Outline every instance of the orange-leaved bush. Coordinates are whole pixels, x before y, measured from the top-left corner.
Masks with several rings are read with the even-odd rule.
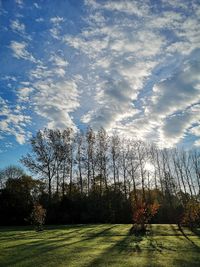
[[[133,215],[132,220],[133,218],[133,223],[136,225],[138,230],[146,231],[146,225],[157,213],[160,205],[157,203],[153,203],[151,204],[144,201],[137,201],[133,206]]]
[[[43,230],[43,226],[45,222],[46,214],[46,210],[41,206],[43,205],[41,205],[37,203],[38,204],[34,204],[33,210],[31,214],[31,223],[35,226],[37,231],[39,231]]]
[[[200,226],[200,203],[195,200],[189,200],[185,208],[181,223],[184,225],[189,226],[191,228],[195,228]]]

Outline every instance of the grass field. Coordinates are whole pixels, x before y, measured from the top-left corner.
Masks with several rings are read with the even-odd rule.
[[[29,227],[0,228],[0,266],[4,267],[13,266],[26,267],[36,266],[34,267],[46,266],[51,267],[61,266],[80,267],[85,266],[89,267],[104,266],[116,266],[120,267],[127,266],[157,266],[174,267],[178,266],[182,267],[186,266],[191,267],[200,266],[200,237],[192,232],[185,228],[183,233],[179,231],[176,225],[150,225],[147,235],[143,236],[135,236],[130,234],[131,225],[107,225],[81,225],[48,227],[42,232],[36,232]]]

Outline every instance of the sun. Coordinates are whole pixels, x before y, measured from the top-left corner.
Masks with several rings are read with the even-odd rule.
[[[152,173],[156,170],[155,169],[154,165],[149,162],[146,162],[145,166],[145,170],[151,173]]]

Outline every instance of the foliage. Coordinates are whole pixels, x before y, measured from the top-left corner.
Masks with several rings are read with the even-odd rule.
[[[18,179],[24,175],[25,175],[25,174],[22,168],[14,165],[10,165],[4,168],[5,169],[0,170],[0,189],[3,189],[7,180],[9,179],[13,180],[11,179]]]
[[[31,214],[31,222],[35,227],[37,231],[39,231],[43,230],[43,226],[45,222],[46,214],[46,210],[41,206],[43,205],[41,205],[37,203],[38,204],[34,204],[32,213]]]
[[[1,218],[0,223],[3,225],[19,225],[27,224],[27,220],[32,210],[33,204],[36,200],[39,200],[44,193],[43,182],[39,180],[33,179],[30,176],[24,175],[16,179],[9,178],[5,183],[5,187],[0,191],[0,210]]]
[[[136,226],[135,229],[140,231],[145,231],[147,226],[147,222],[148,224],[150,221],[157,213],[160,205],[158,203],[154,203],[152,204],[141,200],[134,203],[133,208],[133,222],[135,225]]]
[[[185,207],[181,223],[184,225],[188,226],[192,229],[200,226],[200,203],[195,200],[190,200],[186,205],[186,207]]]

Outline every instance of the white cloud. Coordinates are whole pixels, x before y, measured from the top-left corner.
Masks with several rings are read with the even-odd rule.
[[[55,68],[54,70],[55,74],[56,74],[61,77],[64,77],[66,73],[66,71],[62,68]]]
[[[193,60],[182,65],[178,72],[171,77],[159,83],[158,85],[154,86],[153,95],[150,102],[147,103],[144,115],[147,121],[143,121],[141,126],[142,130],[145,126],[150,130],[146,134],[148,135],[157,132],[157,137],[160,145],[170,147],[175,145],[181,141],[188,134],[193,131],[188,129],[195,123],[198,123],[200,119],[200,109],[199,105],[200,101],[200,78],[199,74],[200,68],[200,61],[196,60]]]
[[[64,18],[63,17],[55,16],[57,17],[53,17],[49,20],[54,24],[59,24],[64,21]]]
[[[162,53],[162,45],[164,40],[160,39],[161,41],[159,45],[154,47],[154,51],[149,51],[147,47],[130,43],[130,49],[127,39],[121,46],[115,46],[114,49],[118,52],[123,54],[124,50],[127,52],[138,52],[135,58],[139,56],[141,60],[134,64],[130,63],[127,59],[124,63],[120,58],[119,63],[114,56],[115,65],[118,69],[118,76],[114,76],[115,80],[124,78],[131,87],[127,100],[128,105],[123,105],[123,98],[120,94],[118,105],[112,104],[115,98],[115,94],[118,94],[118,90],[123,93],[126,92],[125,85],[121,90],[119,84],[115,84],[112,90],[113,94],[109,96],[109,87],[107,83],[98,93],[96,98],[100,104],[100,107],[86,114],[82,119],[86,123],[91,123],[96,126],[102,125],[109,128],[114,128],[127,135],[142,137],[149,140],[149,137],[154,140],[165,146],[172,146],[178,143],[185,137],[189,127],[199,119],[196,111],[183,111],[200,101],[200,64],[198,60],[193,60],[189,62],[185,62],[177,72],[170,77],[154,86],[151,102],[146,102],[144,106],[146,112],[139,115],[136,108],[130,109],[132,100],[136,99],[138,95],[138,89],[142,89],[147,78],[151,77],[152,71],[159,62],[158,60],[150,61],[143,61],[143,57],[150,57]],[[108,69],[109,77],[113,76],[112,65],[112,61],[107,58],[106,65],[103,63],[103,67]],[[147,34],[146,39],[149,46],[156,37],[149,39]],[[173,114],[178,111],[182,111],[181,115]],[[101,56],[97,63],[101,67]],[[118,114],[122,114],[121,118],[123,120],[118,119]],[[140,54],[140,46],[144,49]],[[194,58],[199,58],[197,52]],[[145,38],[142,38],[143,42],[145,42]],[[136,119],[138,115],[141,119]],[[116,111],[115,106],[119,107]],[[129,121],[132,116],[132,122]],[[134,58],[130,57],[131,61]],[[123,118],[124,113],[125,123]],[[131,117],[131,110],[133,113]]]
[[[27,51],[27,45],[28,47],[27,43],[23,42],[11,41],[10,47],[13,53],[13,56],[19,59],[23,59],[31,61],[35,63],[37,62],[36,60],[31,53]]]
[[[185,9],[185,10],[190,7],[187,2],[185,2],[181,0],[162,0],[163,4],[167,6],[167,7],[180,8]]]
[[[178,114],[175,114],[167,118],[164,122],[161,128],[159,129],[160,133],[160,142],[159,140],[160,145],[164,146],[165,147],[172,147],[178,143],[184,138],[188,131],[187,131],[192,125],[194,123],[200,122],[200,106],[198,105]]]
[[[25,24],[19,21],[19,19],[15,19],[17,20],[11,20],[10,24],[10,28],[11,28],[13,32],[17,33],[18,35],[24,39],[28,40],[29,41],[31,40],[31,36],[26,33],[26,29]],[[19,15],[18,17],[20,17]]]
[[[105,50],[108,44],[108,38],[100,39],[99,38],[88,40],[84,38],[76,37],[64,36],[63,41],[64,39],[64,42],[73,47],[76,49],[80,49],[83,53],[87,54],[90,58],[95,58],[99,55],[96,53],[100,53],[104,48]]]
[[[58,40],[61,39],[60,35],[61,23],[64,22],[64,18],[63,17],[55,16],[57,17],[52,17],[50,20],[50,21],[53,25],[53,26],[50,30],[50,32],[53,38],[58,39]]]
[[[200,70],[200,61],[192,61],[184,64],[179,72],[175,73],[173,77],[168,78],[157,85],[153,88],[152,104],[147,108],[146,112],[152,115],[164,117],[173,113],[177,111],[182,110],[200,101],[200,78],[199,74]]]
[[[137,93],[133,89],[127,81],[122,79],[118,80],[113,77],[113,79],[106,79],[108,80],[103,82],[105,83],[100,85],[101,90],[100,93],[95,96],[99,104],[97,109],[89,112],[89,113],[82,117],[82,121],[91,124],[93,127],[98,128],[102,126],[108,129],[114,127],[115,123],[122,120],[122,119],[127,118],[133,116],[137,112],[133,106],[131,101],[136,98]]]
[[[197,125],[199,120],[200,86],[200,60],[200,32],[199,23],[200,6],[197,1],[166,0],[158,1],[123,0],[115,1],[85,0],[86,16],[80,18],[84,23],[76,24],[75,20],[57,16],[49,17],[50,27],[47,31],[52,36],[47,36],[44,58],[48,58],[43,63],[36,60],[29,51],[27,43],[12,41],[10,46],[16,58],[29,60],[39,64],[29,72],[29,83],[21,83],[21,87],[18,91],[18,101],[25,104],[31,96],[33,111],[46,120],[49,127],[57,127],[62,128],[68,125],[74,125],[72,114],[79,117],[74,121],[81,121],[96,128],[103,126],[108,130],[114,129],[120,133],[146,140],[154,140],[165,146],[172,146],[180,142],[190,134],[199,136]],[[25,31],[25,26],[16,19],[12,24],[13,30],[19,32]],[[73,27],[84,25],[74,30],[67,31],[71,24]],[[42,22],[44,18],[37,18],[35,22]],[[80,73],[81,79],[77,78]]]
[[[39,22],[43,22],[44,20],[45,19],[40,17],[34,20],[39,23]]]
[[[23,0],[15,0],[16,4],[21,8],[25,5],[24,4]]]
[[[65,128],[68,126],[73,127],[75,130],[76,127],[72,119],[70,114],[74,112],[79,106],[79,94],[77,84],[80,80],[80,76],[74,76],[74,78],[70,79],[68,77],[64,78],[66,73],[64,69],[68,63],[65,59],[60,56],[54,54],[50,59],[50,62],[53,62],[52,66],[47,67],[46,65],[40,63],[36,67],[30,71],[29,82],[22,82],[21,84],[26,86],[21,87],[18,91],[18,103],[29,103],[29,107],[32,111],[32,113],[36,113],[38,115],[46,121],[46,127],[53,128]]]
[[[23,34],[25,33],[25,25],[24,24],[19,22],[19,20],[13,20],[15,21],[11,21],[11,25],[10,25],[12,30]]]
[[[200,147],[200,139],[199,139],[194,142],[194,146],[199,147]]]
[[[200,125],[199,125],[197,126],[196,126],[190,129],[190,133],[191,133],[196,136],[199,136],[200,138]]]
[[[124,12],[125,13],[131,15],[143,16],[148,14],[148,6],[141,3],[142,2],[134,1],[125,0],[123,1],[116,2],[114,1],[110,1],[101,6],[103,7],[102,8],[112,11]]]
[[[88,22],[90,25],[89,29],[83,30],[81,34],[77,36],[64,36],[63,41],[77,50],[87,55],[92,62],[88,67],[95,83],[90,85],[93,89],[93,98],[95,103],[91,110],[82,116],[82,121],[97,127],[103,126],[108,129],[116,126],[121,121],[129,120],[139,111],[133,106],[133,101],[136,100],[140,91],[153,70],[160,61],[154,58],[161,54],[163,44],[165,43],[165,39],[157,33],[152,30],[141,30],[139,26],[131,20],[120,19],[107,25],[101,14],[100,21],[93,18],[97,15],[99,17],[99,10],[88,18]],[[110,2],[103,7],[95,3],[95,9],[104,9],[114,10],[122,8],[122,12],[128,12],[129,7],[136,7],[130,2],[126,1],[126,3],[121,2],[116,4]],[[87,1],[87,4],[94,8],[94,1]]]
[[[55,65],[61,67],[65,67],[69,65],[67,64],[69,64],[67,60],[66,60],[62,57],[57,55],[53,55],[50,57],[50,61],[54,63]]]
[[[64,42],[87,55],[89,59],[93,61],[89,67],[94,75],[95,84],[93,90],[96,94],[94,108],[82,116],[82,121],[91,124],[96,127],[103,126],[107,128],[113,127],[120,121],[128,119],[133,116],[138,112],[132,103],[137,97],[145,82],[150,75],[152,71],[159,61],[153,59],[161,53],[161,49],[165,39],[152,31],[140,30],[129,20],[124,23],[123,20],[113,25],[103,25],[104,21],[102,18],[100,25],[94,21],[95,14],[93,14],[90,28],[84,31],[78,36],[64,36]]]
[[[38,9],[42,9],[41,8],[38,3],[34,2],[36,3],[33,3],[34,7]]]
[[[47,126],[51,128],[66,128],[67,126],[76,127],[68,114],[74,111],[79,107],[79,96],[76,83],[73,81],[66,81],[54,83],[48,83],[48,81],[39,81],[34,83],[34,87],[36,88],[36,91],[32,98],[33,103],[35,112],[39,115],[45,118],[48,122]]]
[[[38,79],[45,79],[52,76],[53,73],[52,70],[50,70],[45,66],[41,64],[38,64],[35,69],[31,70],[30,73],[30,78],[31,80]]]
[[[128,0],[120,1],[108,1],[104,3],[98,2],[94,0],[88,0],[84,2],[88,5],[88,6],[93,8],[94,9],[103,9],[107,10],[112,11],[122,12],[126,14],[131,15],[143,16],[148,14],[149,7],[146,5],[144,0],[142,4],[140,1],[132,1]]]
[[[58,28],[56,27],[53,28],[52,29],[51,27],[50,32],[53,38],[57,39],[61,38],[59,36],[60,32]]]
[[[12,81],[16,82],[17,80],[15,76],[5,75],[7,76],[2,77],[1,80],[5,80]]]
[[[88,5],[88,6],[93,8],[96,9],[100,7],[100,4],[97,3],[96,0],[85,0],[85,4]]]
[[[23,3],[23,0],[15,0],[16,3],[20,5],[24,4]]]
[[[27,102],[31,99],[29,98],[31,93],[33,92],[33,88],[25,87],[23,87],[19,89],[18,92],[19,101],[23,101]]]
[[[11,135],[15,136],[17,142],[21,144],[23,144],[25,141],[28,133],[25,130],[26,125],[30,123],[30,116],[25,115],[24,116],[20,107],[19,108],[14,110],[13,108],[9,107],[9,103],[2,98],[0,96],[0,118],[1,118],[0,122],[0,126],[1,138],[2,138],[7,135]]]

